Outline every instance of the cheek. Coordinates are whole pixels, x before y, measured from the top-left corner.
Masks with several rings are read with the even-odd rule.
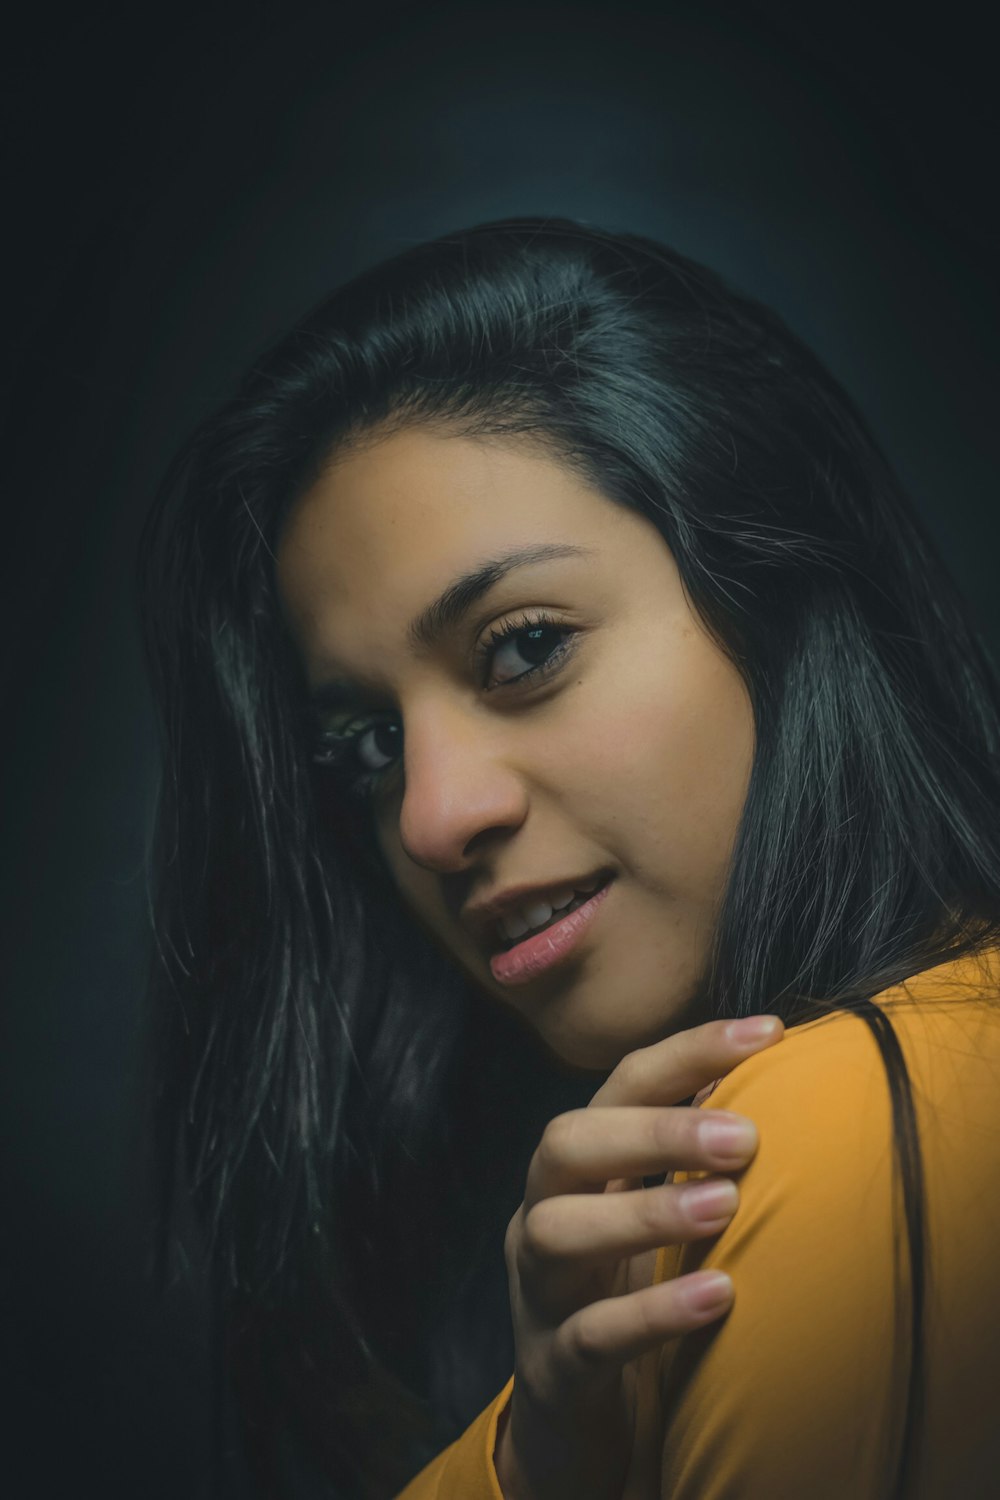
[[[753,712],[741,678],[729,662],[697,640],[658,654],[647,645],[636,668],[635,659],[590,684],[581,683],[557,741],[562,747],[557,785],[608,839],[620,838],[629,860],[667,860],[678,875],[712,877],[729,854],[745,798],[753,752]]]

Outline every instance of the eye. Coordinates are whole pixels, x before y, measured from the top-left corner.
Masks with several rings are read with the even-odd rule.
[[[492,670],[487,674],[484,669],[484,686],[489,690],[544,675],[553,670],[571,648],[570,641],[573,632],[543,614],[508,620],[492,628],[486,640],[477,647],[477,655],[484,667],[488,664]]]
[[[397,757],[401,748],[402,736],[401,726],[392,720],[373,724],[355,737],[354,748],[358,761],[366,771],[381,771]]]
[[[364,790],[371,781],[398,759],[402,746],[402,728],[396,720],[364,720],[348,724],[341,729],[320,731],[312,757],[315,764],[340,771],[360,790]]]
[[[475,648],[484,692],[532,683],[554,673],[571,650],[574,631],[541,614],[513,618],[491,628],[485,640]],[[320,728],[314,735],[313,763],[339,774],[351,795],[364,800],[387,776],[401,761],[404,729],[398,719],[387,716],[380,717],[359,717],[334,728]]]

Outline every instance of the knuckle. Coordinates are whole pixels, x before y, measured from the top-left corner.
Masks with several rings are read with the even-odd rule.
[[[541,1257],[552,1253],[555,1238],[554,1233],[553,1215],[548,1199],[532,1207],[524,1216],[520,1248],[532,1258]]]
[[[565,1353],[559,1346],[558,1339],[554,1340],[542,1350],[530,1351],[519,1357],[518,1375],[522,1388],[530,1393],[533,1404],[543,1409],[549,1408],[557,1410],[564,1399],[568,1373],[565,1367],[568,1363]]]
[[[571,1159],[580,1139],[584,1110],[572,1110],[556,1116],[548,1122],[543,1131],[538,1150],[543,1167],[552,1167],[562,1164]]]
[[[662,1331],[662,1310],[658,1310],[658,1315],[654,1315],[654,1308],[648,1299],[638,1298],[636,1302],[634,1312],[637,1336],[644,1340]]]
[[[655,1146],[673,1156],[678,1153],[687,1154],[699,1143],[697,1110],[679,1107],[667,1107],[657,1112],[653,1119],[651,1129]]]
[[[625,1055],[614,1068],[612,1076],[626,1096],[640,1088],[647,1069],[646,1055],[647,1049],[638,1049]]]
[[[635,1208],[640,1232],[660,1233],[671,1216],[669,1200],[655,1189],[638,1193],[638,1202]]]
[[[591,1308],[587,1307],[581,1310],[568,1324],[564,1325],[565,1335],[573,1361],[589,1369],[595,1369],[606,1363],[608,1355],[599,1319],[594,1316]]]
[[[701,1109],[690,1109],[686,1111],[683,1129],[683,1144],[686,1154],[699,1163],[706,1155],[706,1143],[704,1122],[707,1117]]]
[[[691,1063],[697,1066],[718,1067],[720,1060],[728,1063],[733,1050],[725,1032],[729,1022],[725,1019],[714,1019],[700,1025],[687,1034],[687,1055]]]
[[[687,1126],[687,1111],[668,1106],[656,1111],[650,1122],[650,1132],[652,1145],[656,1149],[672,1150],[677,1144],[679,1132],[683,1132]]]
[[[503,1245],[505,1261],[508,1267],[512,1265],[516,1258],[523,1234],[523,1225],[524,1213],[522,1204],[513,1214],[508,1224],[505,1232]]]
[[[687,1033],[692,1042],[704,1047],[713,1048],[718,1045],[726,1045],[726,1028],[729,1023],[726,1017],[708,1020],[693,1028]]]

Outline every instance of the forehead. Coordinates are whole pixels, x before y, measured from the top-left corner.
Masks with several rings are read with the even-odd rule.
[[[298,635],[308,640],[321,633],[330,646],[349,639],[358,628],[397,630],[455,578],[486,559],[527,543],[572,543],[590,548],[610,545],[627,513],[584,483],[568,466],[515,439],[485,442],[414,427],[337,454],[318,479],[293,506],[279,539],[277,577],[283,604]]]
[[[319,478],[294,505],[284,527],[280,545],[283,575],[292,563],[300,571],[321,546],[346,554],[349,549],[352,561],[392,567],[402,550],[434,553],[467,559],[470,546],[477,548],[493,539],[509,541],[512,527],[602,525],[614,507],[559,461],[516,439],[478,440],[414,427],[334,455]]]

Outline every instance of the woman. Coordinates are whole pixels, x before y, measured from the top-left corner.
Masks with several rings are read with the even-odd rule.
[[[659,243],[552,218],[490,223],[410,249],[345,286],[256,363],[237,396],[198,431],[173,465],[143,537],[140,579],[150,668],[165,731],[156,882],[156,1122],[168,1217],[177,1143],[213,1265],[225,1371],[234,1381],[259,1492],[523,1500],[985,1493],[1000,1454],[983,1393],[996,1378],[1000,1312],[990,1284],[1000,1225],[976,1190],[1000,1165],[994,1082],[1000,1055],[1000,684],[954,586],[850,401],[777,318]],[[702,1125],[740,1128],[713,1146]]]

